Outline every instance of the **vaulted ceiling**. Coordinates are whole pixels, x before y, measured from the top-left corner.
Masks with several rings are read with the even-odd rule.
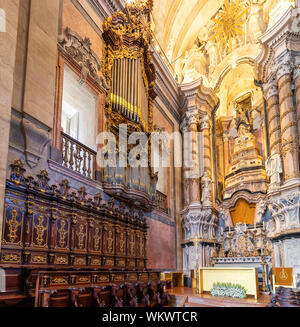
[[[165,53],[167,53],[169,45],[173,46],[172,61],[181,56],[186,49],[195,41],[201,29],[210,19],[224,3],[224,0],[154,0],[154,8],[153,12],[154,22],[154,30],[157,40]]]

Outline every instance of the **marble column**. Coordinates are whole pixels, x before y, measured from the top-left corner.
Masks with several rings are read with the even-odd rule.
[[[222,129],[222,133],[223,137],[222,136],[223,142],[223,150],[224,170],[224,177],[225,177],[228,170],[228,168],[230,161],[230,147],[229,140],[230,136],[229,129],[230,124],[233,118],[231,117],[221,117],[220,120],[221,125]]]
[[[201,123],[201,131],[203,132],[204,144],[204,172],[207,172],[208,175],[211,179],[212,175],[212,153],[211,134],[211,124],[209,120],[209,116],[207,114],[203,119]]]
[[[4,20],[5,30],[0,32],[0,112],[0,147],[1,151],[0,164],[0,236],[0,248],[1,246],[2,235],[3,215],[4,207],[5,187],[8,163],[7,162],[9,143],[11,112],[13,89],[13,84],[17,38],[17,34],[19,14],[20,1],[16,0],[2,0],[0,5],[5,15]]]
[[[187,120],[189,128],[189,132],[191,136],[191,142],[192,160],[193,166],[190,171],[189,190],[189,197],[190,203],[200,203],[200,172],[199,161],[198,138],[198,126],[199,122],[198,111],[197,109],[187,112]]]
[[[279,64],[277,71],[277,80],[279,92],[280,121],[281,123],[281,132],[282,152],[284,164],[284,181],[286,182],[294,178],[299,177],[299,161],[298,148],[297,123],[296,108],[294,107],[292,89],[292,61],[289,57]]]
[[[188,167],[187,162],[189,155],[189,150],[190,149],[186,148],[186,144],[188,143],[189,129],[186,123],[186,121],[185,120],[183,124],[181,127],[181,131],[183,135],[183,158],[184,156],[183,165],[183,179],[184,179],[183,183],[184,191],[183,189],[184,195],[184,207],[188,207],[190,203],[190,191],[189,186],[190,182],[189,177],[189,172],[190,168]]]
[[[300,68],[298,67],[297,66],[294,70],[294,77],[295,91],[296,103],[296,107],[298,126],[298,147],[300,144]]]
[[[278,86],[276,80],[273,79],[264,85],[264,96],[267,102],[268,119],[269,131],[270,146],[271,154],[274,149],[279,155],[281,152],[281,137],[280,116]]]
[[[230,161],[230,155],[229,138],[229,134],[228,132],[224,132],[223,134],[223,138],[224,156],[224,176],[226,176],[228,169],[228,168]]]

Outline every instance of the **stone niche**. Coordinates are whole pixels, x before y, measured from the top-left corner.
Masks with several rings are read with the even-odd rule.
[[[225,184],[224,199],[229,199],[236,192],[242,190],[247,190],[252,193],[258,192],[267,193],[267,178],[262,156],[261,156],[260,151],[253,133],[253,114],[252,101],[250,92],[246,94],[235,101],[235,106],[236,116],[235,123],[237,132],[237,136],[234,140],[233,153],[230,162],[228,170],[225,177]]]

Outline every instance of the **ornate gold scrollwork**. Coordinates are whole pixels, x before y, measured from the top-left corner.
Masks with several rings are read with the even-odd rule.
[[[9,232],[8,236],[11,243],[14,243],[18,236],[17,237],[17,232],[20,225],[22,224],[17,221],[18,211],[15,209],[14,208],[11,212],[11,217],[12,217],[7,223],[9,228]]]
[[[66,236],[68,233],[67,229],[66,231],[65,229],[66,225],[66,221],[64,220],[65,219],[61,220],[61,226],[58,232],[59,236],[59,244],[61,248],[64,248],[65,246]]]
[[[45,217],[42,215],[40,215],[38,219],[38,224],[34,226],[36,231],[37,235],[36,239],[37,245],[42,246],[45,242],[44,236],[46,231],[48,230],[48,227],[44,227]]]

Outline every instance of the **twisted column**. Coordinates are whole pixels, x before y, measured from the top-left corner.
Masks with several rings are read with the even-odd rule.
[[[210,178],[212,175],[212,161],[211,159],[212,155],[211,151],[212,147],[211,142],[211,124],[209,120],[209,116],[207,114],[202,121],[201,126],[201,131],[203,132],[204,144],[204,172],[208,172],[207,173]]]
[[[189,129],[190,134],[191,132],[191,139],[192,145],[191,143],[192,158],[193,166],[190,171],[189,192],[190,199],[190,203],[200,203],[200,174],[199,159],[198,154],[199,156],[198,143],[198,127],[199,121],[198,110],[196,109],[187,113],[187,118]]]
[[[281,134],[280,117],[279,98],[277,82],[273,79],[268,83],[264,85],[264,95],[267,102],[268,118],[269,132],[270,146],[271,154],[274,149],[277,153],[281,153]]]
[[[298,124],[297,129],[298,127],[298,146],[300,143],[300,66],[294,69],[294,76],[295,90],[296,104],[296,108]]]
[[[183,193],[184,191],[184,207],[185,207],[189,206],[190,202],[190,186],[189,173],[190,169],[187,164],[187,161],[189,157],[189,149],[185,146],[188,144],[189,134],[189,128],[186,121],[185,119],[181,127],[181,131],[183,135],[183,154],[184,158],[183,163],[183,176],[184,180],[183,183],[184,188]]]
[[[299,176],[299,161],[298,150],[297,121],[296,108],[294,107],[292,89],[292,80],[291,76],[292,70],[292,63],[290,57],[283,62],[279,66],[277,72],[277,78],[279,93],[280,120],[281,126],[281,131],[282,153],[284,161],[284,168],[285,172],[284,177],[284,181],[286,182],[291,179],[295,178]]]

